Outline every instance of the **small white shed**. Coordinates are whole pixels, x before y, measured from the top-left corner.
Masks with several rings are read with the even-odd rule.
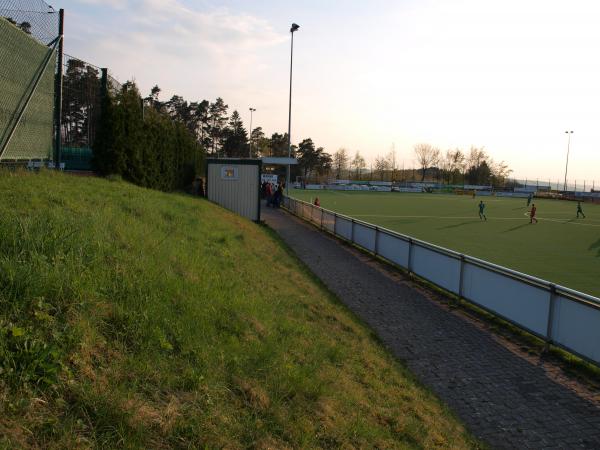
[[[262,163],[261,159],[220,159],[212,158],[207,160],[207,198],[211,201],[220,205],[240,215],[256,222],[260,221],[260,182]]]

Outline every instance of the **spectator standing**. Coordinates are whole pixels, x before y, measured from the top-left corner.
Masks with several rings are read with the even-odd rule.
[[[275,196],[274,206],[277,208],[279,208],[283,197],[283,185],[284,184],[280,183],[276,191]]]
[[[272,204],[273,191],[272,190],[272,184],[269,182],[266,187],[266,203],[267,207],[271,206]]]

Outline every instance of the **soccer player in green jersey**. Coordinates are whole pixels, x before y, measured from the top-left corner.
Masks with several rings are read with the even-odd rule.
[[[582,202],[578,201],[577,208],[577,218],[581,217],[580,216],[580,215],[584,218],[586,218],[585,213],[584,215],[582,208],[581,203]]]
[[[484,212],[485,208],[485,205],[483,201],[480,201],[479,206],[479,214],[480,220],[483,220],[487,221],[487,217],[486,217]]]

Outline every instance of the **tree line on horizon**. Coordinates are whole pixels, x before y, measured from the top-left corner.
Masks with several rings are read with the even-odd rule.
[[[166,115],[176,122],[182,123],[203,149],[206,156],[231,158],[284,157],[288,157],[288,134],[275,132],[268,137],[260,126],[250,130],[246,128],[238,111],[234,109],[229,115],[229,107],[220,96],[213,102],[206,100],[198,102],[189,102],[179,95],[174,95],[167,101],[161,101],[159,97],[161,90],[158,86],[154,86],[148,96],[143,99],[145,106],[161,114]],[[297,158],[299,163],[297,167],[292,167],[292,177],[314,174],[321,176],[328,174],[333,168],[333,157],[321,147],[316,146],[311,138],[307,138],[296,144],[291,146],[291,155]]]
[[[191,133],[196,137],[208,156],[219,157],[243,157],[288,156],[287,133],[273,133],[269,138],[260,126],[247,131],[239,112],[235,110],[228,116],[228,105],[219,97],[214,101],[188,102],[180,96],[175,95],[168,101],[162,102],[157,98],[162,90],[156,85],[144,101],[150,106],[167,114],[172,118],[183,122]],[[326,152],[324,148],[316,146],[311,138],[305,138],[297,145],[292,145],[292,155],[298,159],[298,167],[293,170],[292,176],[300,176],[304,179],[342,178],[361,179],[363,174],[389,181],[406,181],[411,173],[413,179],[418,180],[414,169],[400,169],[394,148],[385,156],[378,155],[369,169],[366,160],[358,150],[352,157],[347,149],[341,148],[332,154]],[[457,148],[444,152],[429,144],[421,143],[414,146],[415,159],[419,167],[421,182],[427,179],[452,184],[503,184],[511,171],[505,162],[495,162],[484,148],[471,147],[467,152]]]
[[[260,126],[247,131],[238,110],[233,110],[229,115],[229,107],[220,96],[214,101],[189,102],[177,94],[166,101],[159,100],[160,88],[155,85],[147,97],[141,97],[134,82],[124,84],[122,91],[106,98],[98,134],[99,138],[94,149],[96,169],[102,174],[115,173],[135,183],[165,190],[186,187],[195,175],[203,174],[205,157],[222,157],[237,158],[270,156],[283,157],[288,155],[288,133],[272,133],[269,138]],[[306,181],[321,182],[331,178],[362,180],[364,176],[383,181],[435,181],[450,184],[503,184],[511,171],[505,162],[496,163],[483,148],[472,147],[467,151],[452,149],[445,152],[427,143],[414,145],[414,153],[419,172],[414,169],[401,168],[394,147],[386,156],[377,155],[369,168],[359,150],[353,155],[344,147],[331,154],[315,144],[311,138],[305,138],[297,145],[292,145],[292,156],[298,158],[298,165],[292,169],[292,180],[299,176]]]
[[[427,143],[418,143],[413,148],[414,156],[417,168],[412,167],[406,168],[404,162],[401,166],[394,147],[385,155],[377,155],[370,166],[358,150],[353,155],[346,149],[342,148],[333,154],[331,168],[328,175],[337,179],[362,180],[371,179],[381,181],[396,182],[419,181],[433,181],[446,184],[499,185],[505,184],[509,175],[512,171],[504,161],[496,162],[483,147],[471,147],[467,152],[458,148],[450,149],[445,152]]]

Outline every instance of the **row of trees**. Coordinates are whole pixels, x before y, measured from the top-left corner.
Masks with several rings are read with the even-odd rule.
[[[292,155],[298,158],[299,166],[293,170],[292,176],[301,176],[305,179],[342,178],[361,179],[365,176],[390,181],[405,181],[414,179],[427,180],[457,184],[502,184],[511,171],[504,162],[496,163],[483,148],[472,147],[467,151],[453,149],[443,152],[430,144],[422,143],[414,147],[415,160],[420,170],[420,177],[416,176],[414,170],[400,167],[395,148],[385,155],[378,155],[369,168],[365,159],[358,151],[353,154],[343,148],[331,155],[317,145],[308,137],[292,148]],[[155,86],[143,101],[147,109],[169,117],[176,123],[182,124],[209,156],[222,157],[288,156],[288,133],[273,133],[270,137],[265,135],[261,127],[247,130],[238,111],[234,110],[229,116],[229,107],[221,97],[213,101],[189,102],[177,94],[167,101],[159,101],[160,88]]]
[[[103,101],[102,110],[94,147],[94,168],[101,174],[117,174],[139,185],[166,190],[177,189],[187,186],[195,174],[200,174],[205,156],[232,157],[288,156],[288,133],[274,133],[268,138],[259,127],[252,129],[252,148],[240,114],[235,110],[228,116],[228,107],[220,97],[213,104],[205,100],[198,102],[187,102],[180,96],[173,96],[169,101],[159,101],[160,88],[156,86],[152,89],[150,95],[142,99],[134,83],[127,83],[117,95],[107,95]],[[293,169],[292,176],[327,175],[333,168],[333,159],[322,147],[318,147],[309,137],[290,150],[299,159],[299,166]],[[88,72],[72,70],[82,76]],[[77,124],[73,119],[65,123]]]
[[[421,169],[421,181],[425,179],[427,168],[432,172],[433,179],[451,184],[466,183],[476,185],[485,185],[489,184],[498,185],[503,184],[508,176],[512,171],[504,161],[498,162],[493,160],[484,148],[471,147],[467,153],[459,149],[450,149],[443,152],[429,144],[421,143],[414,147],[415,156]]]
[[[176,95],[169,100],[164,102],[159,100],[160,88],[155,86],[144,100],[145,105],[170,117],[174,120],[183,123],[188,130],[197,140],[209,156],[220,157],[235,157],[288,156],[288,133],[273,133],[270,137],[266,136],[261,127],[254,128],[249,132],[244,126],[241,116],[236,109],[228,116],[229,107],[221,97],[212,102],[205,100],[198,102],[188,102],[183,97]],[[293,146],[292,151],[298,150]]]
[[[161,114],[167,115],[173,120],[182,124],[196,139],[209,156],[218,157],[255,157],[272,156],[281,157],[288,156],[288,133],[273,133],[269,138],[260,127],[253,128],[250,133],[245,127],[239,113],[236,109],[228,116],[228,105],[219,97],[212,103],[206,100],[199,102],[189,102],[177,95],[164,102],[159,100],[160,88],[156,85],[151,91],[150,95],[144,99],[144,104],[151,109]],[[303,139],[297,146],[292,144],[291,149],[292,156],[298,157],[299,165],[293,169],[292,176],[321,176],[328,175],[333,167],[333,158],[321,147],[317,147],[311,138]]]
[[[186,188],[191,182],[196,173],[200,173],[204,160],[204,150],[182,121],[176,120],[156,110],[144,108],[139,91],[134,83],[129,82],[123,85],[122,90],[115,95],[107,93],[102,100],[102,112],[96,135],[93,164],[96,171],[103,175],[115,174],[141,186],[168,191]]]
[[[376,178],[382,181],[435,181],[450,184],[474,184],[485,185],[490,184],[499,185],[504,183],[511,171],[505,162],[495,162],[483,148],[471,147],[468,152],[460,149],[451,149],[444,152],[428,143],[421,143],[414,146],[414,155],[419,173],[400,165],[394,146],[387,155],[377,155],[371,165],[367,166],[366,159],[357,151],[353,156],[345,149],[340,149],[332,156],[331,175],[338,179],[347,179],[361,180],[365,177],[370,178]]]

